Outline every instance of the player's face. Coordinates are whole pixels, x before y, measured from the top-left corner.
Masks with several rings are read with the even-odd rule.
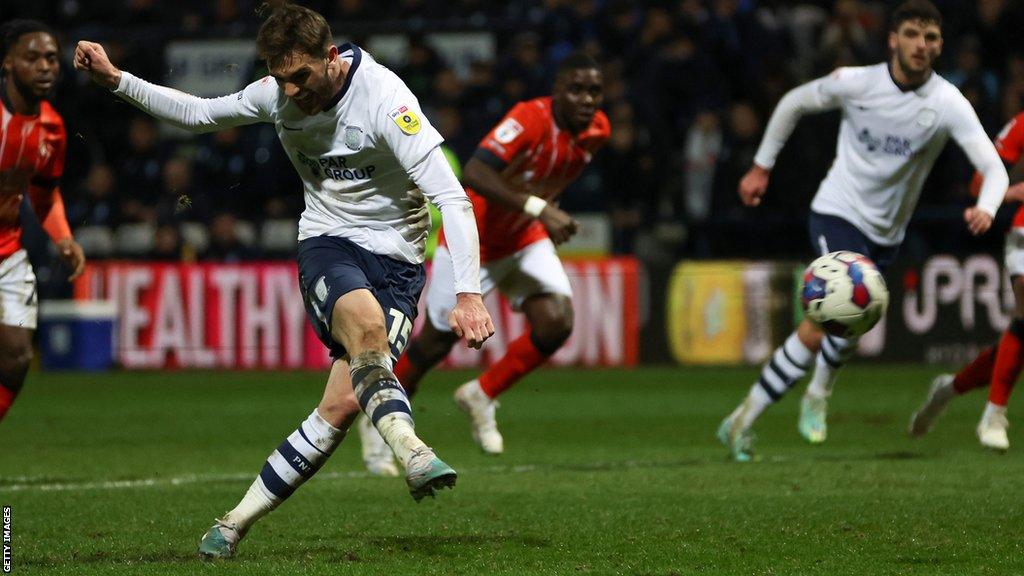
[[[940,28],[936,23],[917,20],[903,22],[897,31],[890,33],[889,46],[893,52],[897,63],[908,76],[919,76],[924,75],[931,71],[935,61],[941,53],[943,42]]]
[[[595,114],[603,102],[603,78],[601,72],[594,68],[573,70],[566,73],[556,82],[553,97],[564,121],[576,132],[586,129],[592,121]]]
[[[59,71],[58,46],[56,40],[47,32],[36,32],[22,35],[10,50],[4,61],[4,71],[12,79],[20,93],[26,98],[43,99],[49,94],[56,82]]]
[[[275,65],[270,66],[269,72],[283,89],[287,97],[292,100],[301,111],[308,115],[313,115],[322,111],[327,101],[333,96],[332,85],[328,73],[328,68],[333,57],[337,57],[336,48],[332,47],[331,51],[323,57],[296,52]]]

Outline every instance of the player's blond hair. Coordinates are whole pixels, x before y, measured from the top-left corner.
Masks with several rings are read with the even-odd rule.
[[[285,1],[264,2],[258,10],[258,14],[267,18],[260,28],[256,40],[259,56],[272,66],[297,52],[319,57],[324,55],[330,46],[332,39],[330,28],[323,16],[313,10]]]

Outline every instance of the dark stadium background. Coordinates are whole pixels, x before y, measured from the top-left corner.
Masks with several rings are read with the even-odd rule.
[[[612,231],[602,252],[637,256],[645,272],[643,359],[668,360],[661,309],[671,268],[681,260],[807,261],[812,254],[804,230],[809,203],[833,157],[838,112],[802,120],[774,171],[766,202],[757,209],[742,208],[735,192],[738,179],[749,166],[770,111],[786,90],[840,66],[875,63],[886,59],[887,12],[896,3],[859,0],[800,2],[735,0],[640,2],[610,0],[489,2],[482,0],[312,0],[302,3],[326,14],[336,36],[364,45],[381,35],[401,35],[409,49],[383,60],[408,83],[463,164],[479,140],[514,102],[547,93],[555,64],[574,48],[585,48],[600,59],[606,78],[606,110],[613,123],[613,139],[564,197],[563,208],[596,216]],[[117,65],[151,81],[173,83],[176,71],[168,67],[165,51],[172,40],[252,39],[259,24],[254,0],[181,1],[133,0],[4,0],[1,17],[39,17],[59,30],[65,56],[55,103],[67,121],[70,145],[63,187],[70,220],[94,262],[109,258],[163,261],[238,261],[291,258],[295,246],[286,237],[302,207],[301,186],[268,124],[195,137],[172,133],[74,72],[68,57],[76,41],[85,38],[105,43]],[[966,93],[991,135],[1023,107],[1024,95],[1024,6],[1017,1],[939,1],[945,20],[945,46],[938,70]],[[970,237],[961,219],[972,169],[959,149],[950,144],[934,167],[902,251],[902,262],[924,262],[930,255],[989,253],[997,260],[1012,209],[1003,208],[995,230],[980,240]],[[494,40],[494,58],[455,63],[447,60],[428,41],[433,32],[485,33]],[[44,300],[69,296],[65,274],[45,252],[48,243],[41,234],[28,234]],[[130,240],[118,241],[117,228],[139,226],[154,242],[142,252]],[[262,74],[257,61],[231,62],[244,71],[244,82]],[[284,224],[285,241],[263,241],[275,224]],[[197,225],[207,238],[195,243]]]

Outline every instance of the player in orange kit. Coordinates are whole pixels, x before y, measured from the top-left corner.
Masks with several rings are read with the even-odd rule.
[[[987,448],[1003,452],[1009,448],[1006,408],[1011,391],[1024,366],[1024,205],[1016,213],[1006,239],[1004,258],[1015,298],[1015,308],[1012,320],[997,345],[982,350],[975,359],[956,374],[943,374],[935,377],[924,405],[911,417],[910,432],[911,436],[920,436],[927,432],[952,398],[974,389],[990,385],[988,401],[976,430],[980,443]],[[1024,202],[1024,182],[1021,177],[1024,170],[1024,113],[1020,113],[1007,124],[996,138],[995,146],[1010,175],[1011,183],[1004,198],[1005,202]],[[976,173],[971,188],[973,193],[977,193],[983,179]]]
[[[21,247],[20,204],[26,193],[43,227],[59,248],[60,256],[72,271],[71,280],[84,270],[85,259],[81,248],[73,239],[65,214],[58,183],[63,171],[66,142],[63,120],[46,99],[56,82],[59,71],[58,46],[55,36],[43,23],[29,20],[13,20],[0,27],[0,60],[4,69],[0,78],[0,421],[4,417],[22,387],[32,354],[32,333],[36,326],[37,304],[35,277],[25,250]]]
[[[570,284],[554,248],[569,239],[578,229],[577,221],[556,206],[559,195],[580,173],[611,134],[607,116],[599,110],[603,97],[603,78],[596,61],[581,52],[568,56],[558,67],[552,95],[518,103],[483,140],[464,171],[463,183],[473,204],[481,245],[481,287],[485,294],[497,287],[528,320],[530,331],[510,343],[505,356],[476,378],[457,389],[454,400],[472,419],[473,437],[485,452],[495,454],[503,452],[503,440],[495,424],[495,398],[548,359],[568,339],[574,323]],[[456,302],[449,285],[452,263],[443,241],[435,254],[427,297],[427,320],[420,335],[412,340],[395,368],[396,374],[410,395],[414,393],[422,377],[449,353],[457,338],[443,319]],[[379,445],[371,428],[361,423],[364,461],[372,472],[384,475],[398,474],[388,452],[373,448]]]

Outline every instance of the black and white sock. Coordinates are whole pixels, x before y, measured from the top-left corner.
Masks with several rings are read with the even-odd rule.
[[[807,371],[813,358],[813,352],[805,346],[794,331],[787,339],[783,345],[776,349],[772,356],[762,369],[760,377],[750,390],[746,399],[733,413],[732,417],[741,417],[740,429],[747,430],[764,410],[770,405],[780,400]]]
[[[850,358],[856,349],[858,339],[848,339],[826,334],[822,341],[822,346],[816,358],[816,366],[807,390],[807,394],[820,398],[826,398],[830,396],[839,371]]]
[[[292,494],[295,490],[316,473],[343,439],[346,433],[330,425],[314,410],[308,418],[293,432],[288,436],[268,458],[260,473],[238,505],[224,516],[223,521],[233,523],[240,534],[244,534],[254,522],[274,509]]]

